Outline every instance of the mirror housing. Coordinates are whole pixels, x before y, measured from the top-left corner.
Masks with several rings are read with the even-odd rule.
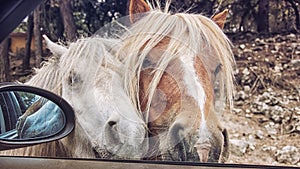
[[[12,83],[8,82],[10,83],[0,83],[0,93],[5,92],[24,92],[40,96],[47,99],[53,103],[54,103],[54,105],[59,107],[63,117],[63,123],[57,131],[48,135],[30,138],[14,139],[0,138],[0,151],[5,150],[23,147],[30,146],[43,143],[54,141],[62,138],[66,136],[72,132],[75,126],[75,117],[73,108],[61,97],[47,90],[31,86],[16,83]]]

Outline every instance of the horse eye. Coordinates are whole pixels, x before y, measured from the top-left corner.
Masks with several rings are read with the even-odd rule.
[[[72,70],[68,78],[68,82],[69,86],[76,86],[74,85],[78,84],[82,83],[82,80],[79,74],[78,74],[73,71]]]

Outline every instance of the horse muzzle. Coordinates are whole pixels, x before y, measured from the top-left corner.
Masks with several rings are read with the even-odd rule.
[[[142,124],[140,125],[136,125],[134,129],[136,129],[133,131],[128,129],[124,129],[126,130],[125,132],[123,127],[122,129],[119,124],[118,125],[119,121],[116,121],[108,120],[105,125],[104,127],[103,138],[103,142],[105,149],[116,157],[115,159],[141,159],[147,153],[148,149],[148,141],[146,138],[146,130]]]
[[[228,135],[226,129],[222,131],[218,130],[209,131],[210,134],[205,137],[202,136],[198,137],[193,137],[192,134],[188,134],[189,132],[180,124],[174,124],[170,129],[167,137],[168,143],[167,148],[167,153],[163,153],[163,159],[167,160],[178,161],[189,161],[212,162],[225,162],[228,157],[229,153],[228,142]]]

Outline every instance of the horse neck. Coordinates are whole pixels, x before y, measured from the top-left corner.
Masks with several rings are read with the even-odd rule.
[[[52,142],[40,144],[38,145],[28,147],[16,149],[3,151],[0,152],[1,155],[18,156],[28,156],[47,157],[69,157],[69,153],[68,152],[64,147],[60,141],[52,141]]]
[[[61,138],[61,143],[68,153],[68,157],[81,158],[95,158],[95,155],[93,149],[94,147],[91,142],[91,139],[89,138],[84,130],[78,122],[76,122],[75,128],[73,132],[68,135],[68,136],[62,139]]]

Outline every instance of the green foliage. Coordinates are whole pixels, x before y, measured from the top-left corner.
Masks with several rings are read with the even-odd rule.
[[[174,12],[178,12],[201,13],[209,17],[225,9],[229,9],[229,15],[227,19],[227,23],[225,25],[225,32],[229,32],[233,33],[240,32],[257,32],[257,26],[260,21],[257,19],[263,16],[259,16],[259,2],[263,0],[183,0],[181,1],[172,1],[171,10]],[[101,27],[115,19],[129,14],[127,12],[129,0],[72,0],[71,2],[75,24],[79,35],[84,37],[92,35]],[[266,14],[268,18],[269,32],[285,32],[297,29],[297,22],[300,28],[300,23],[299,18],[295,17],[300,14],[295,11],[295,7],[299,8],[299,2],[296,0],[283,1],[275,0],[268,0],[269,6],[268,13]],[[47,0],[43,5],[44,10],[42,15],[43,25],[43,31],[55,41],[59,39],[64,40],[64,33],[62,19],[61,19],[58,0]],[[163,7],[166,0],[162,0],[162,7]],[[154,4],[155,0],[149,0]]]
[[[18,92],[18,94],[22,100],[24,104],[26,107],[26,109],[29,107],[41,97],[39,96],[31,93],[25,92]]]
[[[82,0],[74,0],[72,1],[73,13],[74,17],[79,33],[84,36],[89,36],[96,32],[99,29],[106,24],[111,22],[112,20],[120,17],[126,15],[127,5],[127,0],[104,0],[100,1],[96,0],[88,0],[90,1]]]

